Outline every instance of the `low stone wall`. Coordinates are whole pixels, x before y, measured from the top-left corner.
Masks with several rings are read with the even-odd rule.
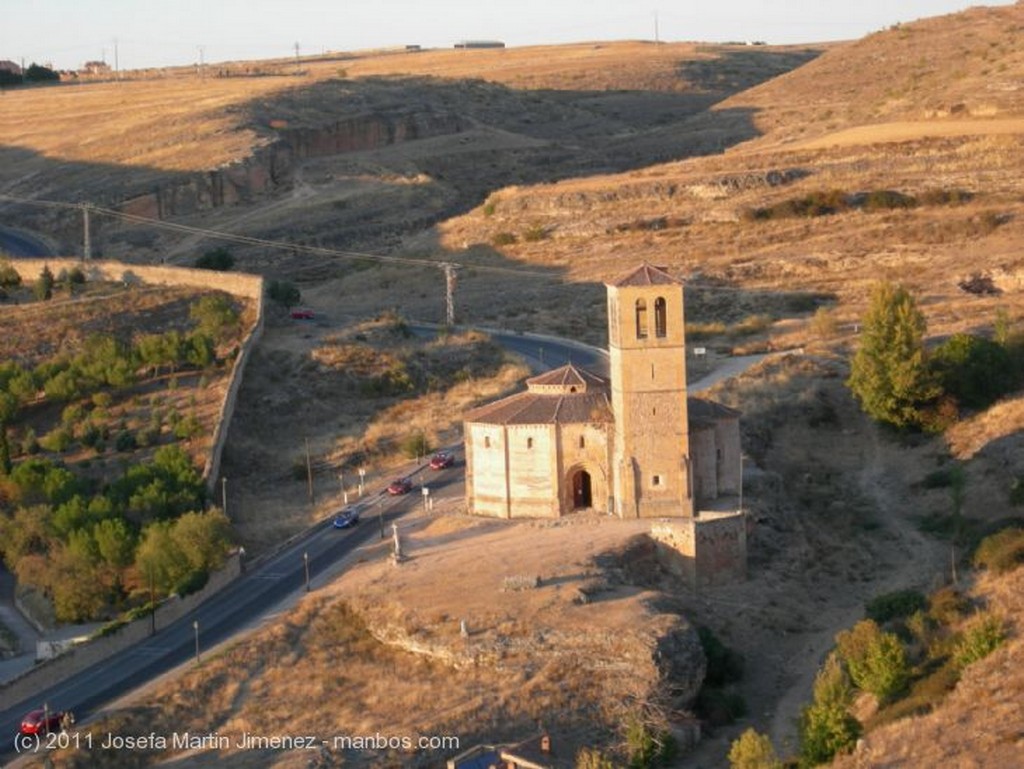
[[[746,516],[741,512],[705,514],[698,518],[662,521],[652,525],[650,535],[656,544],[659,560],[664,567],[681,578],[692,587],[711,586],[741,582],[746,579],[747,548],[746,543]]]
[[[152,619],[148,616],[124,626],[111,634],[74,647],[66,653],[40,663],[17,678],[0,685],[0,701],[12,703],[29,698],[55,684],[144,640],[151,635]],[[207,599],[221,590],[241,574],[240,556],[235,552],[221,570],[212,574],[203,589],[186,597],[166,599],[155,611],[156,631],[165,627],[191,612]]]

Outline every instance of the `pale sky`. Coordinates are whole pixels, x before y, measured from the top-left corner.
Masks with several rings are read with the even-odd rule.
[[[445,48],[462,39],[503,40],[508,46],[600,40],[655,39],[655,18],[660,40],[713,42],[763,40],[769,43],[801,43],[858,38],[896,23],[958,11],[971,5],[963,0],[721,0],[710,2],[655,0],[640,3],[623,0],[2,0],[0,7],[0,60],[48,63],[60,69],[79,68],[87,60],[104,59],[114,66],[115,40],[119,66],[124,69],[198,62],[200,45],[206,62],[293,56],[297,42],[301,54],[412,44]],[[988,5],[1011,5],[1009,0]]]

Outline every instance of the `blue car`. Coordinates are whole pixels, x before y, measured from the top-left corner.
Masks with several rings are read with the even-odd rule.
[[[335,516],[333,523],[333,527],[337,529],[342,529],[351,527],[359,522],[359,511],[353,508],[347,508]]]

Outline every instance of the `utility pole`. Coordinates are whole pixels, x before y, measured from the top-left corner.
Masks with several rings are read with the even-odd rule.
[[[222,511],[226,518],[228,513],[227,500],[227,494],[226,490],[227,478],[222,476]]]
[[[88,261],[92,258],[91,249],[90,222],[89,211],[89,207],[87,203],[83,203],[81,206],[83,217],[83,261]]]
[[[455,265],[451,263],[443,263],[442,267],[445,273],[446,289],[446,325],[449,329],[454,326],[455,322],[454,293],[457,283]]]
[[[311,504],[314,502],[313,481],[308,437],[305,440],[306,462],[308,489],[308,497]]]
[[[116,80],[120,81],[119,59],[118,52],[118,41],[115,37],[114,42],[115,75]]]
[[[205,80],[204,56],[204,46],[198,46],[199,58],[199,71],[200,79]]]
[[[300,73],[300,47],[299,42],[295,42],[294,45],[296,65],[296,69],[295,73],[297,77]]]
[[[656,10],[654,13],[654,36],[656,45],[660,43],[659,34],[658,17],[658,13]]]

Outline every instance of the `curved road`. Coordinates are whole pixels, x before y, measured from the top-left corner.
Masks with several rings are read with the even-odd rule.
[[[52,251],[44,241],[27,232],[7,227],[0,226],[0,254],[5,254],[16,257],[33,257],[52,256]]]

